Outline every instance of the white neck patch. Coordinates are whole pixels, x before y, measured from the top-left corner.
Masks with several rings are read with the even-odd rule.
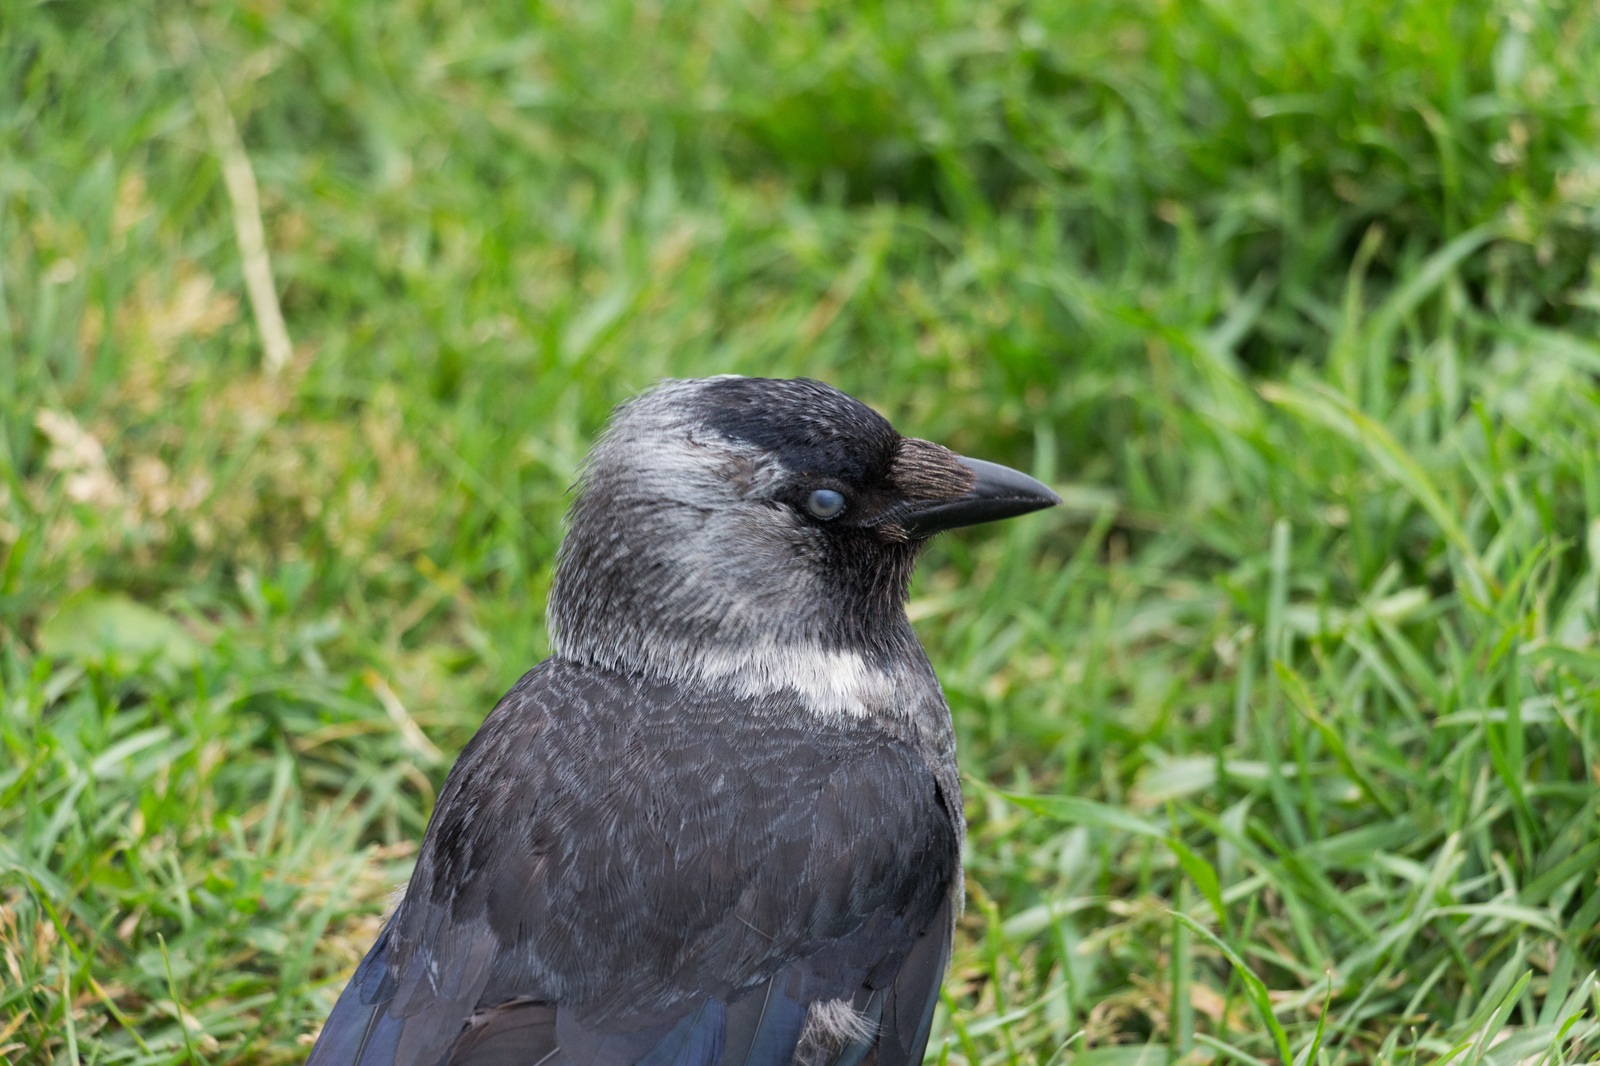
[[[921,679],[910,665],[886,670],[869,664],[861,654],[851,651],[828,650],[810,641],[780,645],[775,643],[727,647],[653,645],[646,656],[612,649],[597,656],[581,655],[571,659],[625,672],[641,672],[671,682],[722,688],[739,698],[755,700],[792,692],[808,710],[820,717],[860,719],[883,713],[909,713],[917,702]]]
[[[684,661],[685,673],[700,680],[725,685],[742,698],[757,698],[791,690],[818,715],[861,718],[894,706],[898,689],[902,700],[905,694],[893,674],[868,664],[862,655],[851,651],[827,650],[811,642],[780,646],[759,646],[725,649],[706,649]]]

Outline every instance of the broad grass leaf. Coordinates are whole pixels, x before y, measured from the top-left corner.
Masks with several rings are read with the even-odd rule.
[[[199,658],[199,644],[177,621],[155,609],[121,595],[87,592],[64,602],[58,611],[41,626],[39,638],[42,651],[49,656],[96,663],[112,655],[130,668],[146,661],[155,661],[172,668],[189,669]]]
[[[1035,813],[1064,822],[1120,831],[1153,838],[1165,839],[1168,835],[1157,825],[1126,810],[1076,797],[1023,795],[996,790],[1005,799]]]

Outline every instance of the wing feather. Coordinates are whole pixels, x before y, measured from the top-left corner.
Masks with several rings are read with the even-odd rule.
[[[721,1066],[788,1066],[806,1021],[807,1006],[798,1002],[786,992],[787,974],[781,974],[768,980],[765,984],[737,999],[728,1007],[727,1036]]]
[[[556,1009],[547,1004],[530,1001],[512,1001],[488,1010],[475,1013],[449,1055],[446,1066],[550,1066],[559,1051],[555,1033]]]
[[[948,897],[934,920],[916,941],[890,987],[877,1047],[879,1066],[921,1066],[952,947],[953,926],[950,901]]]
[[[386,1066],[393,1061],[394,1047],[403,1024],[401,1019],[388,1017],[387,1012],[394,984],[387,970],[386,959],[389,936],[387,927],[364,958],[341,994],[327,1020],[307,1061],[307,1066],[361,1066],[368,1063]]]

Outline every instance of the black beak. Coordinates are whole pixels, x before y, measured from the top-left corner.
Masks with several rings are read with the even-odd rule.
[[[1013,517],[1060,504],[1062,500],[1045,484],[1016,470],[997,464],[957,455],[957,460],[973,474],[975,479],[965,493],[955,498],[918,504],[912,511],[900,513],[899,520],[908,535],[913,538],[925,538],[940,531]]]

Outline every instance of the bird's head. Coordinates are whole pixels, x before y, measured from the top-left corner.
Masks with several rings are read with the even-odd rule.
[[[929,441],[903,437],[871,408],[820,381],[729,377],[667,381],[619,407],[585,463],[559,555],[549,614],[558,657],[670,680],[729,684],[752,695],[792,687],[819,704],[857,711],[862,677],[892,671],[900,657],[918,652],[903,610],[911,573],[921,545],[940,530],[1024,514],[1060,502],[1044,484],[1008,468],[964,457]]]

